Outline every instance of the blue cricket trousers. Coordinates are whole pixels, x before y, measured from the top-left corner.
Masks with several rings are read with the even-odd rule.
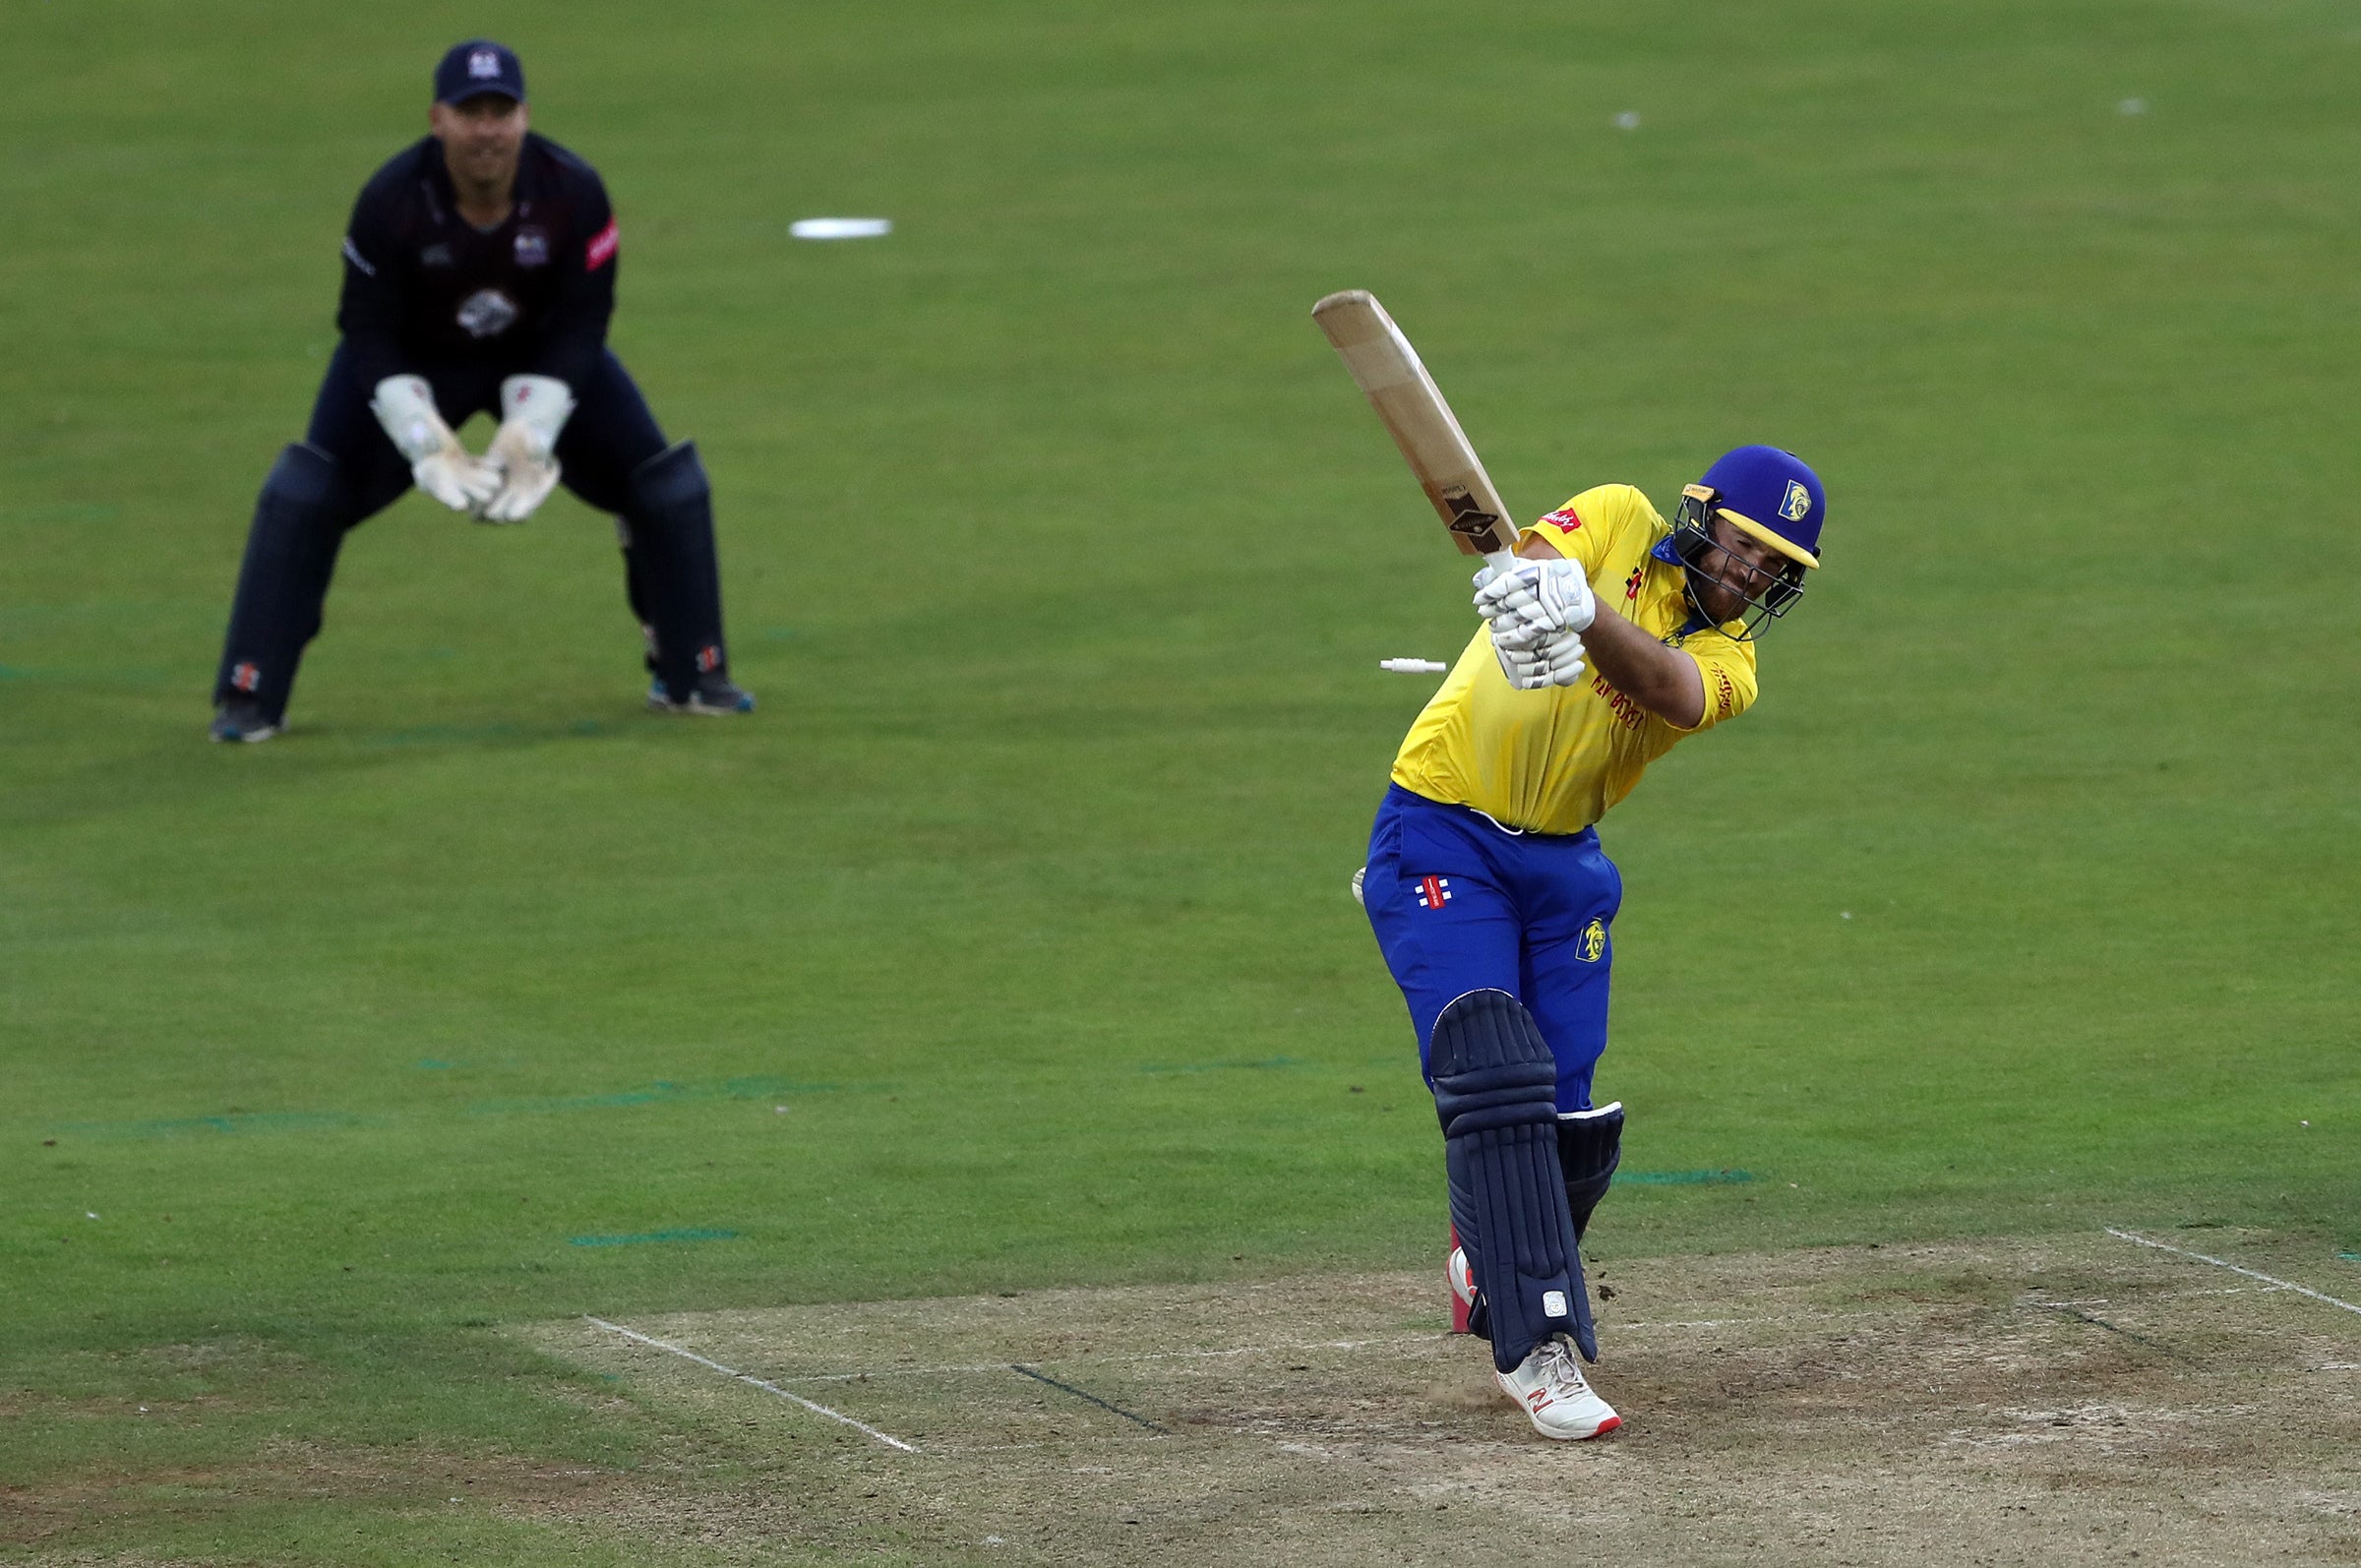
[[[1365,910],[1389,969],[1404,995],[1417,1032],[1423,1073],[1426,1071],[1432,1028],[1446,1004],[1474,989],[1496,988],[1515,995],[1531,1012],[1557,1064],[1556,1106],[1561,1113],[1590,1109],[1591,1075],[1605,1046],[1613,919],[1620,906],[1622,879],[1590,827],[1570,836],[1512,831],[1473,809],[1438,803],[1393,785],[1376,813],[1362,886]]]

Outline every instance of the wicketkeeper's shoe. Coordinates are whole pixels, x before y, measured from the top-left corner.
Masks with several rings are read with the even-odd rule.
[[[1618,1428],[1622,1419],[1588,1384],[1571,1341],[1560,1334],[1542,1345],[1513,1372],[1494,1374],[1502,1391],[1522,1406],[1536,1429],[1545,1437],[1562,1440],[1584,1440],[1602,1436]]]
[[[722,674],[700,675],[685,697],[677,697],[660,678],[651,684],[647,699],[650,708],[660,711],[705,715],[721,715],[750,712],[756,707],[756,698]]]
[[[210,730],[210,739],[214,742],[261,743],[280,733],[282,721],[267,714],[259,703],[250,698],[235,698],[218,706]]]

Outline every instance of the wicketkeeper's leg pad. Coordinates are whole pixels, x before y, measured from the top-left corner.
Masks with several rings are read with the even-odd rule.
[[[325,450],[305,443],[286,446],[265,479],[251,523],[214,692],[216,703],[242,696],[257,700],[274,719],[284,710],[303,646],[320,631],[323,605],[344,532],[357,514],[349,485],[340,463]]]
[[[1572,1219],[1578,1240],[1586,1234],[1591,1216],[1607,1191],[1619,1160],[1624,1112],[1619,1101],[1603,1108],[1559,1115],[1557,1126],[1559,1153]]]
[[[1483,1297],[1496,1367],[1511,1371],[1554,1333],[1571,1332],[1586,1357],[1596,1359],[1597,1346],[1559,1155],[1553,1058],[1527,1009],[1505,991],[1478,990],[1456,998],[1443,1009],[1433,1030],[1428,1066],[1445,1147],[1453,1218]]]
[[[643,462],[630,474],[624,533],[628,589],[635,612],[653,634],[655,671],[673,692],[687,694],[700,674],[726,674],[718,568],[709,481],[694,442],[682,441]]]

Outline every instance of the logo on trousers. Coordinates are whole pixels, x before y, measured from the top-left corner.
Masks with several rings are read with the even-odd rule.
[[[240,662],[232,671],[230,683],[233,689],[242,693],[252,694],[259,690],[260,676],[259,667],[251,662]]]
[[[1447,878],[1435,875],[1427,875],[1421,878],[1417,885],[1417,897],[1421,907],[1432,910],[1442,908],[1453,896]]]
[[[1585,962],[1595,963],[1601,959],[1606,949],[1607,935],[1604,921],[1595,918],[1583,930],[1578,939],[1577,955]]]

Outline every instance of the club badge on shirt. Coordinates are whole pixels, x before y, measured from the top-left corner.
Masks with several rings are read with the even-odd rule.
[[[480,339],[498,335],[515,323],[521,314],[519,307],[501,290],[493,288],[478,289],[460,304],[455,317],[457,325],[472,337]]]
[[[514,241],[514,260],[518,269],[531,269],[548,265],[550,253],[546,231],[538,226],[522,226],[516,230]]]

